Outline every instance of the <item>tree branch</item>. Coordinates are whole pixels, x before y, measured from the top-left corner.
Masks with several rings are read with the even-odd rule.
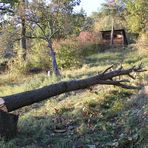
[[[34,39],[40,39],[45,40],[45,38],[41,36],[30,36],[26,35],[25,37],[27,38]]]
[[[27,20],[33,23],[38,26],[41,31],[42,31],[44,38],[44,39],[48,40],[48,37],[46,36],[45,29],[40,25],[38,21],[29,17]],[[33,16],[32,15],[32,17],[33,17]]]
[[[127,82],[127,81],[121,80],[121,81],[100,81],[100,84],[104,84],[104,85],[114,85],[114,86],[118,86],[122,88],[125,88],[125,89],[140,89],[141,87],[140,86],[131,86],[126,84],[122,84],[122,82]],[[129,82],[129,81],[128,82]]]
[[[111,66],[104,70],[104,72],[102,73],[104,76],[105,73],[113,68],[113,65],[111,65]]]

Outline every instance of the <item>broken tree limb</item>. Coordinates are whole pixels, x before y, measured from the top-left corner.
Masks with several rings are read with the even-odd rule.
[[[127,85],[127,83],[130,81],[126,80],[112,80],[115,78],[119,76],[123,76],[124,75],[129,77],[130,74],[131,76],[133,72],[137,73],[146,71],[141,64],[138,67],[134,66],[131,68],[126,69],[120,68],[116,70],[108,71],[112,66],[108,68],[103,72],[97,75],[84,79],[75,80],[59,82],[59,83],[49,85],[42,88],[37,89],[20,93],[8,96],[1,97],[1,101],[0,102],[4,103],[5,107],[6,107],[8,112],[13,111],[22,107],[25,106],[31,105],[31,104],[39,102],[54,96],[64,93],[81,89],[85,89],[98,84],[105,85],[112,85],[117,86],[128,89],[138,89],[139,87]]]

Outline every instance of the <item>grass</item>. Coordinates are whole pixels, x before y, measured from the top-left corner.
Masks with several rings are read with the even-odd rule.
[[[147,141],[147,118],[146,118],[148,102],[147,103],[148,94],[145,92],[148,90],[137,91],[127,90],[111,86],[95,86],[92,91],[88,90],[81,90],[60,95],[49,99],[49,100],[34,104],[28,107],[25,107],[14,112],[20,114],[18,125],[18,134],[15,138],[8,141],[0,140],[0,147],[5,148],[15,148],[19,147],[32,148],[42,148],[46,147],[55,148],[72,148],[73,146],[86,148],[90,145],[94,145],[99,148],[146,148],[148,144]],[[62,71],[63,78],[60,80],[54,77],[49,77],[44,73],[32,76],[22,77],[16,81],[8,81],[9,76],[7,75],[1,77],[0,96],[12,94],[23,91],[34,89],[60,81],[87,77],[95,74],[103,70],[110,65],[113,64],[118,68],[119,63],[123,63],[124,67],[126,67],[143,62],[148,69],[148,59],[147,55],[134,50],[127,49],[123,51],[116,50],[114,51],[107,51],[103,53],[97,53],[86,58],[82,68]],[[147,84],[148,76],[148,72],[137,76],[136,84],[143,83]]]

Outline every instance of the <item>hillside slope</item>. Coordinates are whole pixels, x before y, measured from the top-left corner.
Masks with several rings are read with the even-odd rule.
[[[147,142],[148,134],[148,109],[148,88],[147,84],[148,78],[148,73],[146,72],[137,76],[137,80],[131,82],[137,85],[141,83],[145,85],[143,89],[139,91],[127,90],[111,86],[96,86],[91,89],[67,93],[54,97],[49,100],[26,107],[16,111],[15,112],[20,114],[18,126],[18,135],[13,139],[6,142],[3,140],[0,141],[0,147],[5,148],[18,148],[22,147],[29,148],[47,148],[45,147],[54,148],[88,148],[146,148],[148,144]],[[107,67],[112,64],[114,64],[116,68],[121,62],[126,67],[143,62],[146,68],[148,68],[148,56],[144,53],[133,50],[127,49],[122,51],[120,50],[110,51],[102,53],[97,53],[88,57],[86,57],[84,66],[80,69],[67,70],[62,72],[63,76],[62,80],[67,80],[87,77],[105,69]],[[60,81],[54,77],[47,77],[46,74],[38,74],[38,75],[26,78],[20,81],[9,83],[7,80],[5,75],[0,82],[6,85],[0,85],[0,96],[2,96],[14,93],[37,88]]]

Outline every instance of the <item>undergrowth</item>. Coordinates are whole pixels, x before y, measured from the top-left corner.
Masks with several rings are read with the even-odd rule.
[[[92,88],[92,90],[81,90],[64,94],[50,98],[49,100],[34,104],[15,111],[13,112],[20,114],[18,125],[18,134],[15,138],[8,141],[0,140],[0,147],[5,148],[18,148],[22,147],[29,148],[43,148],[47,147],[54,148],[70,148],[74,147],[76,148],[80,147],[89,148],[94,146],[98,148],[146,148],[148,144],[147,141],[148,134],[147,129],[147,108],[148,104],[147,100],[148,96],[146,86],[144,91],[127,90],[111,86],[99,86],[99,85]],[[124,67],[128,67],[139,63],[144,62],[146,68],[148,68],[148,56],[134,50],[126,49],[124,50],[107,51],[103,53],[98,52],[93,55],[86,57],[83,66],[79,69],[73,69],[62,71],[63,78],[59,79],[55,78],[54,76],[48,77],[46,73],[43,73],[18,79],[17,81],[6,81],[10,77],[6,75],[1,77],[0,92],[0,96],[2,96],[19,92],[30,90],[54,83],[63,80],[68,80],[88,77],[102,71],[111,64],[114,64],[116,69],[122,62]],[[147,84],[148,76],[148,72],[136,76],[137,78],[135,84]]]

